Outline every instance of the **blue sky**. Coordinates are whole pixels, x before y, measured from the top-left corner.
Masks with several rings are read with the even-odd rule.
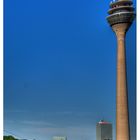
[[[113,33],[106,20],[107,12],[110,1],[106,0],[99,1],[95,0],[58,0],[12,0],[14,1],[5,0],[4,3],[4,59],[4,129],[16,135],[17,137],[22,138],[41,140],[51,140],[53,135],[66,135],[69,140],[95,140],[95,125],[101,118],[113,123],[113,130],[115,130],[115,98],[116,76],[116,50],[117,48],[115,34]],[[135,140],[135,60],[136,50],[135,35],[136,23],[134,22],[127,34],[126,39],[127,64],[128,88],[130,112],[130,119],[132,140]]]

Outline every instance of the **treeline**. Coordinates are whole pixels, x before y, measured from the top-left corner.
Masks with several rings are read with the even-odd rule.
[[[17,139],[12,136],[5,136],[4,135],[3,140],[19,140]]]

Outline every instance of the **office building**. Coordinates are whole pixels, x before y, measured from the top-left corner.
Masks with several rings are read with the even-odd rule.
[[[96,140],[112,140],[112,124],[103,120],[102,120],[96,124]]]

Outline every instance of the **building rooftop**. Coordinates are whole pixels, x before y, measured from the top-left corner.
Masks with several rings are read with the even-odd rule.
[[[101,120],[97,123],[100,124],[109,124],[111,123],[103,120]]]

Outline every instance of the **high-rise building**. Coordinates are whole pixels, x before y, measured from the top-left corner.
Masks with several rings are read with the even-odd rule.
[[[67,140],[67,137],[65,136],[53,136],[53,139],[51,140]]]
[[[109,15],[107,18],[107,19],[109,23],[116,35],[117,39],[118,48],[117,49],[117,79],[116,102],[116,140],[129,140],[130,138],[129,133],[128,106],[127,84],[126,77],[126,71],[125,44],[125,37],[126,33],[133,21],[135,17],[134,9],[132,0],[116,0],[112,2],[111,1],[109,12],[108,10]]]
[[[108,122],[102,120],[96,124],[96,140],[112,140],[112,124]]]

